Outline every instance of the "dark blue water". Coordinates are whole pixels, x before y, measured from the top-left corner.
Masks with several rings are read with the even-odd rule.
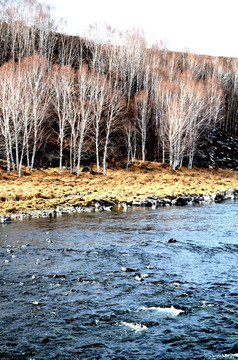
[[[203,206],[132,210],[127,212],[91,213],[65,216],[53,219],[17,221],[8,225],[0,225],[0,359],[7,359],[205,359],[238,359],[238,231],[237,224],[238,202],[220,203]],[[122,267],[135,268],[130,272],[122,271]],[[177,243],[168,243],[169,238],[175,238]]]

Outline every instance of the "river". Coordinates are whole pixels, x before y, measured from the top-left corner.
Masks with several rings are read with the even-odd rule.
[[[237,225],[238,211],[238,201],[217,204],[151,209],[131,209],[126,212],[119,211],[65,215],[61,217],[20,221],[0,226],[0,359],[104,359],[126,360],[177,359],[238,359],[238,229]],[[177,242],[168,242],[173,237]]]

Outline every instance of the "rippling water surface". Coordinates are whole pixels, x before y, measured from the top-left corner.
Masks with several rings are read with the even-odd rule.
[[[53,219],[17,221],[8,225],[0,225],[0,359],[7,359],[172,359],[238,359],[238,231],[237,226],[238,202],[222,203],[203,206],[131,210],[124,212],[74,214]],[[170,238],[178,239],[176,243],[167,243]]]

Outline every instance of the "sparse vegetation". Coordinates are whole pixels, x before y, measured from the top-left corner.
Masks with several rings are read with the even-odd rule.
[[[142,199],[150,195],[163,196],[175,196],[185,193],[212,193],[222,189],[227,190],[238,186],[238,176],[237,172],[229,170],[202,169],[194,167],[191,171],[184,167],[172,173],[169,167],[166,167],[161,163],[137,161],[127,169],[121,169],[119,165],[112,169],[108,169],[106,177],[99,174],[93,175],[89,172],[82,173],[79,177],[75,177],[66,170],[62,170],[61,176],[59,176],[57,169],[35,170],[31,172],[26,168],[24,168],[24,174],[20,179],[16,171],[11,173],[11,175],[7,175],[6,171],[0,170],[3,175],[3,179],[0,183],[0,214],[17,213],[22,211],[41,210],[48,208],[55,208],[62,205],[66,206],[72,204],[81,204],[85,206],[89,205],[94,199],[117,200],[121,203],[124,201],[129,201],[137,198]]]

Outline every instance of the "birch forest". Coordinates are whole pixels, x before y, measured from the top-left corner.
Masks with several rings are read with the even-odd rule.
[[[123,159],[128,164],[138,159],[145,161],[150,160],[167,163],[173,171],[179,166],[185,165],[192,169],[194,157],[201,142],[206,140],[207,134],[217,127],[232,136],[238,136],[238,58],[225,58],[172,52],[156,44],[152,48],[148,49],[143,34],[136,30],[118,34],[110,27],[106,28],[108,40],[104,43],[90,36],[86,38],[66,35],[59,30],[60,26],[54,22],[49,8],[36,0],[0,1],[0,158],[6,161],[8,173],[15,171],[22,175],[22,165],[26,165],[31,170],[43,164],[47,156],[55,159],[60,174],[64,166],[72,173],[79,175],[85,162],[96,164],[97,171],[106,174],[107,164],[114,159]],[[116,34],[118,41],[112,41]]]

